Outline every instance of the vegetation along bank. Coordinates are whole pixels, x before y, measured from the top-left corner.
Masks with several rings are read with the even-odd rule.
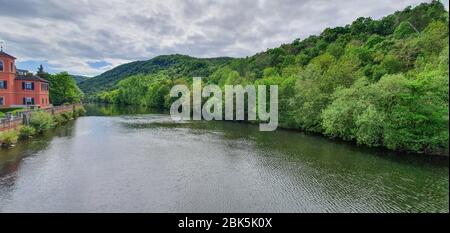
[[[85,114],[85,110],[82,105],[78,104],[73,105],[67,105],[43,110],[39,110],[28,112],[26,116],[21,115],[21,117],[11,122],[7,121],[0,122],[0,145],[5,148],[9,148],[15,145],[20,140],[25,140],[43,133],[48,130],[58,126]]]

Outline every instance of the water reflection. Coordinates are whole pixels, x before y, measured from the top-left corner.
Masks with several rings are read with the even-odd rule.
[[[14,173],[20,167],[21,160],[34,155],[38,152],[43,150],[47,148],[51,141],[56,137],[69,137],[73,136],[73,132],[74,122],[68,122],[68,123],[55,129],[46,132],[33,138],[23,141],[21,141],[11,148],[0,148],[0,177],[6,174]]]
[[[132,114],[144,114],[157,113],[161,113],[161,111],[151,109],[141,106],[121,105],[99,104],[86,104],[85,107],[87,111],[87,115],[92,116],[116,116]]]
[[[142,108],[106,106],[86,106],[90,117],[84,117],[41,138],[36,138],[9,151],[0,151],[0,212],[213,212],[448,212],[448,159],[430,161],[421,157],[365,149],[315,136],[290,131],[258,132],[258,126],[225,122],[192,122],[174,123],[169,116]]]
[[[219,135],[219,139],[213,143],[222,144],[226,147],[243,149],[249,147],[258,154],[258,158],[263,156],[263,168],[278,173],[283,171],[283,177],[289,177],[298,181],[291,184],[295,186],[301,182],[308,193],[326,193],[331,211],[338,209],[345,212],[371,212],[371,207],[380,211],[417,211],[417,206],[411,206],[416,201],[422,208],[437,211],[448,203],[448,172],[448,158],[436,158],[432,159],[419,155],[406,154],[356,147],[348,143],[337,142],[318,136],[308,135],[303,133],[286,131],[266,132],[259,132],[256,126],[248,124],[239,124],[227,122],[185,122],[181,124],[172,122],[168,116],[152,118],[147,116],[135,116],[131,119],[127,119],[120,122],[126,127],[138,129],[188,129],[189,134],[205,134],[201,136],[209,138]],[[435,208],[422,203],[432,203],[438,200],[439,204]],[[266,160],[281,160],[283,164],[274,167],[274,161]],[[321,207],[313,210],[321,212],[325,209]],[[314,198],[305,202],[309,204],[314,203]],[[301,167],[301,173],[297,172]],[[434,173],[429,171],[439,171]]]

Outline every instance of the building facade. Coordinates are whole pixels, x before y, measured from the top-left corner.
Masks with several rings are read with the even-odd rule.
[[[0,50],[0,108],[15,107],[32,107],[45,108],[50,105],[49,94],[49,82],[42,78],[31,74],[25,71],[19,70],[16,69],[15,62],[16,58]]]

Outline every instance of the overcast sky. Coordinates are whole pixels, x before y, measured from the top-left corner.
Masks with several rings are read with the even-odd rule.
[[[409,5],[414,6],[425,0],[342,0],[338,1],[314,0],[167,0],[63,0],[0,0],[0,41],[3,41],[4,51],[18,58],[18,67],[35,71],[37,66],[42,63],[49,72],[67,71],[73,74],[92,76],[99,74],[115,66],[132,61],[149,59],[158,55],[177,53],[200,57],[230,56],[237,57],[245,57],[267,49],[321,32],[325,27],[343,26],[350,23],[359,16],[369,16],[377,19]],[[444,1],[448,10],[448,0]]]

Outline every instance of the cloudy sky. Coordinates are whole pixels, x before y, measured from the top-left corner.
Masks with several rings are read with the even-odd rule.
[[[71,73],[90,76],[97,75],[115,66],[132,61],[149,59],[157,55],[177,53],[200,57],[230,56],[242,57],[290,42],[297,38],[304,38],[309,35],[318,33],[327,27],[342,26],[351,22],[359,16],[370,16],[376,19],[410,5],[414,6],[426,0],[342,0],[338,1],[314,0],[169,0],[162,1],[150,0],[0,0],[0,37],[5,51],[18,58],[18,67],[35,71],[37,66],[42,63],[49,72],[67,71]],[[448,0],[444,1],[448,10]]]

